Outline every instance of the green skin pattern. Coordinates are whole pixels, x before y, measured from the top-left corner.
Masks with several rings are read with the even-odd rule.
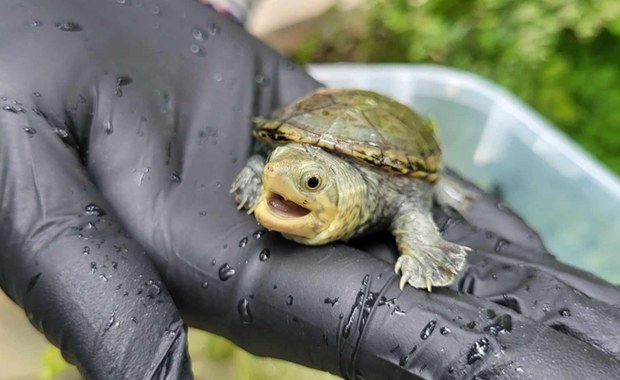
[[[435,184],[420,177],[405,175],[370,162],[353,154],[338,154],[313,144],[299,143],[304,140],[293,136],[296,140],[283,142],[266,139],[259,134],[259,147],[233,182],[231,192],[238,206],[252,212],[271,190],[267,182],[274,178],[287,184],[284,192],[280,186],[277,194],[285,199],[306,199],[311,200],[320,195],[323,203],[331,205],[336,210],[314,236],[300,236],[293,233],[283,233],[285,237],[303,244],[317,245],[339,240],[346,241],[362,235],[381,230],[389,230],[394,235],[400,254],[395,269],[401,273],[401,289],[407,283],[417,288],[427,288],[450,285],[463,266],[469,248],[444,240],[434,222],[430,211],[434,195],[441,206],[462,212],[466,211],[465,192],[458,182],[444,176]],[[321,177],[321,186],[317,189],[309,189],[304,182],[309,170]],[[288,108],[276,112],[272,120],[282,120]],[[312,204],[311,212],[321,213],[323,207]],[[309,102],[303,99],[296,104],[302,107]],[[387,107],[388,112],[394,107],[390,102]],[[423,150],[426,143],[420,144]]]

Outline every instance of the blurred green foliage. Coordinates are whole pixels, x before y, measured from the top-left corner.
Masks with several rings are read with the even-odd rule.
[[[315,28],[316,33],[297,50],[295,56],[301,63],[344,61],[369,62],[402,62],[435,63],[475,72],[504,86],[522,98],[616,172],[620,173],[620,84],[620,0],[368,0],[358,9],[345,11],[335,7],[322,18],[320,27]]]

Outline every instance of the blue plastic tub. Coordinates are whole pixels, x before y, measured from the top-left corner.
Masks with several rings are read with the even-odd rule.
[[[309,71],[316,78],[331,87],[347,87],[373,90],[395,98],[435,121],[437,125],[446,163],[487,191],[499,187],[504,201],[541,233],[549,249],[563,261],[593,272],[613,282],[620,283],[620,180],[534,111],[505,90],[478,76],[438,66],[413,65],[323,64],[310,66]]]

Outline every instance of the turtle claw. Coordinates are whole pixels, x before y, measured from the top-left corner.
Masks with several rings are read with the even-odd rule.
[[[409,280],[409,276],[407,274],[403,274],[400,279],[400,285],[399,283],[400,290],[403,290],[405,285],[407,284]]]
[[[436,246],[421,246],[412,253],[404,251],[395,264],[395,272],[401,274],[400,283],[399,283],[401,291],[407,283],[416,288],[427,289],[430,293],[433,287],[446,286],[450,285],[454,280],[459,271],[464,266],[467,247],[444,241]]]
[[[262,181],[262,170],[264,166],[264,159],[259,156],[252,156],[236,177],[230,187],[230,192],[238,206],[237,207],[238,210],[244,209],[248,210],[248,214],[251,214],[258,203],[258,201],[261,191]]]
[[[402,266],[402,262],[400,259],[396,262],[395,267],[395,273],[398,274],[400,273],[400,270]],[[401,285],[401,290],[403,287],[401,283]],[[402,283],[402,280],[401,281]]]

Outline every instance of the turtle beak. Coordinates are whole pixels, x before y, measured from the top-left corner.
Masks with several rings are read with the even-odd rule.
[[[286,192],[279,192],[275,189],[264,187],[261,198],[260,198],[254,211],[257,221],[265,228],[283,233],[304,238],[312,238],[318,233],[316,222],[311,210],[300,205],[303,202],[288,199],[281,194]]]

